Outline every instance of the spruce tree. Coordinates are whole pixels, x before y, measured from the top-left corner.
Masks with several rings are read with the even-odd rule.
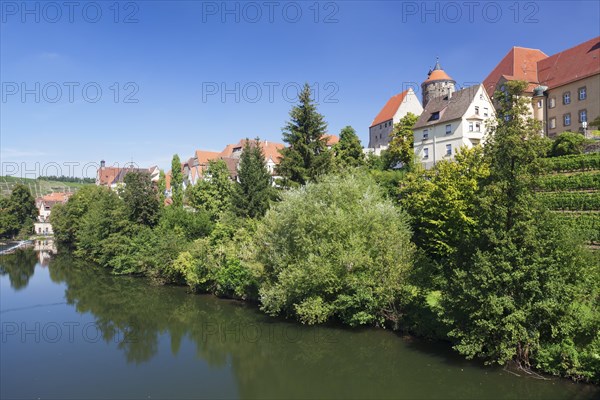
[[[232,203],[237,216],[254,218],[263,216],[267,211],[272,190],[270,173],[267,168],[265,158],[261,147],[259,138],[256,138],[254,143],[246,139],[243,151],[240,158],[238,176],[239,182],[235,187],[232,198]]]
[[[284,185],[288,186],[297,185],[302,185],[329,171],[331,164],[331,155],[327,148],[325,135],[327,126],[323,116],[317,110],[316,106],[311,98],[311,91],[307,82],[299,95],[299,105],[293,107],[290,113],[290,120],[283,129],[283,141],[289,145],[281,151],[282,156],[277,171],[284,179]]]

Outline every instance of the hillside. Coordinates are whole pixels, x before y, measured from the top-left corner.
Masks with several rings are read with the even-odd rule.
[[[81,183],[65,182],[45,180],[39,180],[35,179],[6,176],[0,176],[0,196],[7,196],[11,194],[12,189],[17,183],[21,183],[29,187],[34,197],[38,197],[55,192],[75,192],[80,188],[88,184]]]
[[[574,227],[593,248],[600,246],[600,153],[558,157],[545,159],[543,163],[546,174],[538,180],[539,198],[564,221],[565,225]]]

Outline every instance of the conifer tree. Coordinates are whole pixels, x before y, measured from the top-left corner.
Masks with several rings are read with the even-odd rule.
[[[240,158],[238,174],[239,183],[235,187],[232,197],[232,203],[236,214],[242,217],[248,217],[252,218],[261,217],[265,214],[269,206],[270,197],[272,190],[271,181],[271,177],[266,165],[265,157],[261,148],[259,138],[256,138],[253,144],[250,140],[246,139],[243,151]]]
[[[290,111],[290,120],[283,129],[283,141],[289,145],[281,151],[282,156],[277,171],[284,179],[284,186],[302,185],[329,171],[332,159],[330,153],[327,148],[325,135],[327,126],[323,116],[317,110],[316,106],[311,98],[311,91],[307,82],[299,95],[299,104]]]
[[[337,165],[341,167],[357,167],[365,164],[365,158],[360,140],[355,131],[351,126],[345,126],[340,133],[340,141],[334,146],[335,160]]]

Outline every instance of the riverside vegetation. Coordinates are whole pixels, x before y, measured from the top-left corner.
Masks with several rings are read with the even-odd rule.
[[[563,212],[550,211],[547,189],[588,187],[596,200],[583,200],[597,211],[597,157],[585,155],[547,158],[553,144],[540,136],[538,125],[527,117],[522,83],[507,83],[507,90],[497,95],[501,106],[484,148],[462,149],[452,162],[445,160],[426,172],[413,163],[409,131],[416,118],[409,114],[394,129],[390,150],[381,157],[364,157],[358,137],[351,127],[344,128],[339,143],[328,151],[324,136],[327,126],[310,97],[310,89],[306,86],[283,131],[286,145],[278,172],[282,179],[274,189],[258,142],[247,141],[240,160],[239,182],[232,182],[222,161],[212,161],[205,174],[210,178],[184,191],[176,177],[179,166],[178,157],[174,157],[172,187],[173,203],[165,207],[163,195],[143,173],[129,173],[120,192],[94,186],[83,187],[64,205],[56,205],[51,216],[56,239],[82,259],[105,266],[117,274],[145,275],[160,283],[186,285],[193,291],[257,302],[265,314],[285,316],[310,325],[335,320],[351,326],[370,325],[386,327],[451,342],[456,350],[468,358],[480,358],[489,363],[513,363],[527,371],[535,370],[600,384],[600,264],[598,256],[586,246],[598,239],[582,237],[586,233],[565,228]],[[550,175],[554,171],[573,171],[575,165],[587,170],[574,180]],[[589,221],[597,227],[597,213]],[[580,204],[576,210],[590,210]],[[403,165],[399,171],[388,168]]]

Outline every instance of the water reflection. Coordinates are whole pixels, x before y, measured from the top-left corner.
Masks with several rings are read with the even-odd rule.
[[[167,359],[192,348],[198,358],[215,368],[232,369],[237,382],[237,392],[243,398],[284,398],[289,397],[320,398],[588,398],[599,393],[589,386],[572,384],[566,381],[545,382],[516,377],[492,368],[484,369],[457,356],[444,345],[423,343],[413,345],[386,331],[369,329],[349,330],[332,327],[308,327],[264,316],[253,307],[208,296],[189,295],[181,288],[154,286],[144,279],[112,276],[87,265],[80,265],[64,253],[51,259],[49,270],[53,282],[66,284],[65,300],[81,314],[92,313],[105,341],[118,343],[117,347],[132,367]],[[170,356],[161,352],[160,341],[166,337],[170,340]],[[170,372],[175,375],[184,373],[178,369]],[[177,387],[172,395],[177,398]],[[192,347],[183,344],[192,343]]]
[[[31,249],[19,249],[10,254],[4,254],[0,255],[0,276],[8,275],[11,287],[16,290],[21,290],[27,287],[30,280],[34,274],[36,264],[38,260],[37,254]]]

